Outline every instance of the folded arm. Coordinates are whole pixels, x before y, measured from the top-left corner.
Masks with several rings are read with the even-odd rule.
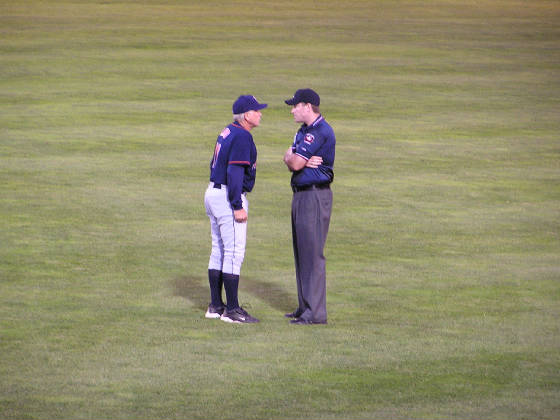
[[[323,160],[320,156],[313,156],[307,160],[301,156],[294,153],[291,147],[285,152],[284,158],[284,162],[288,168],[292,171],[299,171],[305,167],[316,168],[321,164]]]

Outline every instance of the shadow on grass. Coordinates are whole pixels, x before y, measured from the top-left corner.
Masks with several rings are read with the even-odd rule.
[[[284,290],[284,288],[278,285],[264,281],[246,277],[242,277],[240,281],[240,302],[243,302],[243,292],[247,292],[250,294],[259,298],[263,301],[268,303],[271,307],[277,310],[289,312],[296,308],[298,304],[297,296]],[[295,280],[292,288],[296,289]]]
[[[275,309],[282,311],[293,310],[297,305],[297,295],[288,292],[278,285],[264,281],[242,276],[240,280],[239,301],[243,305],[245,293],[255,296],[267,303]],[[210,302],[210,293],[207,278],[199,276],[192,276],[186,275],[175,279],[172,284],[174,291],[174,296],[179,296],[188,300],[199,309],[205,310]]]
[[[175,279],[172,284],[174,288],[174,292],[173,295],[185,298],[188,300],[199,309],[206,310],[210,300],[210,293],[207,278],[199,276],[182,276]]]

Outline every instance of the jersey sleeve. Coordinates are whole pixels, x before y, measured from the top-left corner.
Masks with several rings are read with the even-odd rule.
[[[300,156],[307,160],[314,156],[324,143],[326,138],[322,135],[317,135],[317,133],[308,133],[303,135],[303,139],[296,145],[295,153]]]
[[[251,138],[248,132],[247,135],[241,136],[235,139],[235,144],[232,144],[231,151],[229,157],[228,165],[235,164],[233,165],[250,166],[251,164]]]
[[[243,189],[244,168],[236,164],[228,165],[227,173],[228,181],[228,198],[233,209],[238,210],[242,209],[242,201],[241,196]]]

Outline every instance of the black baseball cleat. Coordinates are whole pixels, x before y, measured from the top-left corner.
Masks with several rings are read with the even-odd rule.
[[[224,312],[225,308],[225,306],[215,306],[211,304],[210,304],[206,312],[205,317],[211,319],[219,319]]]
[[[300,310],[298,309],[293,312],[289,313],[286,313],[284,316],[287,318],[299,318],[301,316],[302,312],[298,311]]]
[[[232,310],[225,309],[220,319],[225,322],[232,323],[258,323],[259,321],[258,319],[253,317],[246,312],[243,308],[239,307]]]
[[[301,318],[297,318],[290,321],[290,324],[299,325],[310,325],[323,324],[327,324],[327,322],[326,321],[322,322],[313,321]]]

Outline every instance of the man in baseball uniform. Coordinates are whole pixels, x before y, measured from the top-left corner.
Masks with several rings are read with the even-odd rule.
[[[235,101],[232,108],[234,121],[222,130],[216,141],[214,152],[210,165],[210,182],[205,194],[205,208],[211,224],[212,249],[209,261],[208,272],[211,297],[211,302],[205,314],[206,318],[214,318],[233,323],[255,323],[260,321],[251,316],[238,303],[238,289],[240,272],[245,252],[248,212],[248,202],[246,194],[252,190],[255,182],[256,172],[257,150],[249,130],[259,126],[262,114],[260,110],[266,108],[268,104],[261,104],[252,95],[242,95]],[[225,290],[227,306],[222,299],[222,285]]]
[[[326,266],[323,252],[329,227],[333,196],[330,187],[334,177],[335,137],[333,130],[320,113],[320,96],[311,89],[301,89],[296,91],[293,97],[284,102],[290,106],[295,121],[302,124],[296,134],[292,145],[284,154],[284,162],[292,173],[291,186],[293,191],[292,208],[292,231],[298,299],[299,306],[294,312],[287,314],[293,324],[327,324],[326,295]]]

